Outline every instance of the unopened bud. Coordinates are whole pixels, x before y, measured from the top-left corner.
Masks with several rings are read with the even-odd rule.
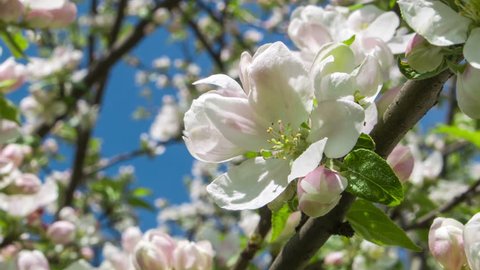
[[[213,265],[213,260],[214,252],[211,245],[209,241],[201,241],[196,243],[187,241],[180,241],[177,245],[177,247],[174,252],[174,270],[208,270],[212,269]]]
[[[28,250],[23,250],[18,254],[17,261],[17,269],[20,270],[49,270],[50,268],[48,262],[43,253],[37,250],[30,251]]]
[[[434,70],[442,64],[443,60],[443,55],[441,52],[442,48],[440,47],[434,46],[429,43],[419,34],[415,34],[409,42],[406,49],[405,53],[408,63],[412,68],[421,73],[429,72]]]
[[[469,265],[472,270],[476,270],[480,269],[480,213],[475,214],[467,223],[464,228],[463,234],[464,244],[464,249]]]
[[[388,164],[390,165],[400,181],[404,182],[409,178],[413,170],[415,162],[411,151],[409,147],[401,145],[397,145],[390,154],[387,159]]]
[[[347,185],[347,180],[336,172],[328,169],[323,166],[319,166],[314,170],[301,179],[299,181],[297,185],[297,192],[300,210],[309,216],[314,217],[322,216],[326,214],[337,205],[341,197],[341,194],[345,189]]]
[[[53,242],[57,244],[67,244],[73,241],[75,237],[75,232],[76,228],[74,224],[68,221],[60,220],[62,221],[57,221],[52,224],[48,229],[47,231],[47,235],[52,241]]]
[[[134,258],[133,258],[135,269],[140,270],[159,270],[170,269],[173,264],[173,252],[176,246],[175,242],[169,235],[164,233],[159,230],[148,230],[145,234],[141,240],[139,241],[134,250]]]
[[[454,219],[446,218],[436,218],[430,228],[428,239],[429,249],[435,259],[446,269],[461,269],[462,265],[464,265],[466,261],[465,254],[463,247],[463,233],[464,225]]]

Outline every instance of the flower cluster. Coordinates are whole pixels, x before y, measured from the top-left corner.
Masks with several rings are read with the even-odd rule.
[[[7,23],[22,22],[34,28],[58,28],[67,26],[75,20],[77,12],[77,8],[76,5],[68,0],[2,0],[0,3],[0,20]]]

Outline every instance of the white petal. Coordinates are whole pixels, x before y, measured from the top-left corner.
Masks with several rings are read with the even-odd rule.
[[[328,139],[324,152],[327,157],[332,158],[338,158],[344,156],[353,148],[364,125],[365,114],[363,108],[354,102],[345,100],[338,100],[336,101],[328,101],[320,102],[317,107],[313,110],[311,118],[312,124],[311,132],[308,139],[310,141],[316,141],[327,137]]]
[[[252,56],[247,52],[243,52],[241,55],[239,63],[239,76],[241,81],[244,88],[244,92],[248,95],[250,91],[250,80],[248,74],[247,69],[251,63],[252,59]]]
[[[224,74],[216,74],[200,80],[194,82],[193,85],[205,84],[209,84],[217,86],[223,89],[228,89],[235,90],[243,92],[242,88],[235,80],[228,76]]]
[[[389,41],[387,45],[393,54],[400,54],[404,53],[407,47],[408,42],[412,39],[415,34],[416,33],[409,33],[411,34],[401,35],[396,36],[391,40]]]
[[[322,77],[323,78],[317,77],[314,83],[315,87],[315,95],[318,101],[333,100],[340,99],[340,98],[354,95],[355,91],[357,90],[355,87],[355,79],[352,75],[345,73],[335,72]],[[321,79],[320,84],[318,79]]]
[[[463,43],[466,39],[469,26],[472,22],[471,20],[460,15],[445,4],[440,1],[434,0],[399,0],[398,3],[404,19],[409,25],[412,28],[430,42],[431,44],[439,46],[446,46]]]
[[[267,47],[262,46],[254,56],[249,71],[251,86],[249,97],[250,102],[255,111],[269,122],[276,122],[280,120],[291,124],[294,129],[306,120],[312,105],[313,88],[308,78],[308,74],[301,60],[293,55],[291,51],[281,42],[276,42]]]
[[[247,160],[240,165],[230,168],[228,172],[216,178],[212,183],[207,186],[207,191],[219,206],[226,209],[233,210],[257,209],[272,201],[284,191],[288,184],[287,177],[290,169],[288,160],[255,158]]]
[[[378,113],[376,104],[373,101],[365,110],[365,124],[363,127],[361,131],[361,133],[369,134],[373,128],[374,128],[378,121]]]
[[[400,22],[398,17],[395,12],[390,11],[382,14],[375,19],[367,28],[364,33],[366,36],[373,37],[377,37],[381,39],[386,42],[392,39],[395,33],[396,29],[399,25]]]
[[[37,193],[33,194],[23,195],[25,194],[9,195],[0,192],[0,209],[1,209],[9,213],[10,215],[20,217],[24,217],[30,214],[36,210],[40,208],[44,207],[53,202],[58,198],[58,189],[57,184],[53,181],[47,181],[40,189]]]
[[[465,255],[466,255],[469,265],[472,270],[480,270],[480,255],[479,257],[480,251],[480,213],[475,214],[467,223],[464,227],[463,234]]]
[[[480,28],[476,28],[471,31],[471,32],[464,46],[464,50],[463,50],[465,58],[469,63],[472,66],[477,69],[480,69],[480,46],[479,48],[480,42]]]
[[[322,158],[324,149],[327,141],[327,137],[323,139],[318,141],[310,145],[298,158],[293,161],[291,168],[291,172],[288,178],[288,183],[299,177],[303,177],[318,167]]]
[[[480,87],[479,89],[480,81],[480,69],[477,69],[468,64],[467,65],[463,73],[457,73],[457,90],[456,94],[459,108],[467,115],[472,118],[476,119],[480,119]]]
[[[383,83],[383,72],[381,68],[377,59],[371,55],[367,55],[367,56],[361,66],[356,70],[355,75],[356,83],[361,95],[365,97],[373,97],[377,95]]]
[[[62,7],[65,5],[67,1],[65,0],[21,0],[22,3],[26,6],[32,9],[44,9],[42,10],[57,9]]]
[[[184,140],[189,151],[195,158],[207,162],[221,162],[229,160],[241,154],[245,153],[245,149],[227,140],[222,134],[210,121],[205,112],[204,101],[207,96],[212,94],[207,93],[194,100],[189,110],[185,113],[184,120],[185,129],[184,132]]]
[[[234,144],[246,150],[253,151],[258,151],[263,148],[268,148],[269,146],[267,141],[270,136],[267,132],[268,123],[260,123],[261,119],[254,113],[247,99],[239,98],[224,97],[219,95],[207,95],[204,99],[204,106],[205,114],[210,121],[225,138]]]
[[[310,75],[315,81],[319,80],[328,74],[336,72],[351,73],[355,67],[355,57],[352,49],[348,46],[342,43],[331,43],[325,45],[316,56],[314,62],[310,71]]]

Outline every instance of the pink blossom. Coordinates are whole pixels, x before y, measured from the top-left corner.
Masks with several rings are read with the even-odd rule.
[[[50,268],[48,262],[43,253],[37,250],[30,251],[28,250],[22,250],[19,254],[17,260],[17,264],[18,270],[49,270]]]
[[[13,58],[9,58],[0,65],[0,92],[7,93],[20,87],[24,83],[25,79],[25,68],[22,64],[18,64]],[[0,5],[0,16],[3,11]]]
[[[42,6],[37,4],[33,4],[34,1],[30,1],[22,0],[28,8],[24,20],[34,27],[39,28],[58,28],[67,26],[73,22],[76,18],[77,12],[77,8],[75,4],[71,2],[67,1],[60,1],[64,3],[60,5],[48,5]]]
[[[411,151],[408,146],[404,146],[399,144],[393,150],[387,159],[388,164],[390,165],[400,181],[406,181],[410,176],[413,170],[415,162]]]
[[[306,214],[312,217],[318,217],[326,214],[337,205],[341,197],[341,194],[347,186],[347,180],[338,173],[328,169],[323,166],[320,166],[301,179],[299,181],[297,185],[297,193],[299,200],[299,208]]]
[[[430,251],[437,261],[447,270],[460,270],[462,266],[466,263],[466,259],[464,249],[463,231],[464,227],[461,223],[453,219],[447,218],[436,218],[430,228],[428,238],[428,243]]]
[[[76,226],[72,223],[68,221],[60,220],[62,221],[57,221],[55,222],[51,225],[50,226],[47,231],[47,236],[51,239],[53,243],[60,244],[67,244],[73,241],[75,237]]]
[[[201,241],[196,243],[183,240],[183,241],[178,242],[177,247],[174,252],[174,270],[208,270],[212,269],[213,265],[213,260],[214,252],[211,245],[209,241]]]

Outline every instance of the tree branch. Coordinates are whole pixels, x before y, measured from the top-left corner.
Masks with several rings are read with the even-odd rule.
[[[434,77],[419,81],[408,81],[402,88],[400,92],[392,103],[387,109],[384,115],[371,133],[372,137],[376,143],[376,153],[385,158],[401,139],[425,114],[430,109],[435,105],[444,83],[448,80],[451,75],[451,71],[445,71]],[[287,243],[276,258],[271,266],[270,270],[287,270],[300,269],[307,264],[309,260],[337,229],[342,223],[346,213],[351,205],[355,200],[354,196],[348,193],[344,193],[338,205],[330,212],[326,215],[315,219],[310,217],[305,224],[300,229]]]
[[[244,270],[248,269],[250,262],[254,257],[256,253],[261,247],[264,239],[271,227],[271,212],[269,208],[265,206],[259,209],[260,219],[259,223],[253,235],[249,240],[247,245],[244,250],[240,253],[239,257],[236,262],[232,269],[235,270]]]
[[[450,201],[446,203],[442,206],[436,209],[431,211],[428,213],[417,219],[415,223],[405,226],[404,230],[410,230],[414,229],[427,228],[429,227],[431,223],[439,214],[447,212],[452,209],[456,206],[470,198],[475,195],[479,192],[478,188],[480,185],[480,179],[478,179],[464,192],[460,194],[455,197]]]

